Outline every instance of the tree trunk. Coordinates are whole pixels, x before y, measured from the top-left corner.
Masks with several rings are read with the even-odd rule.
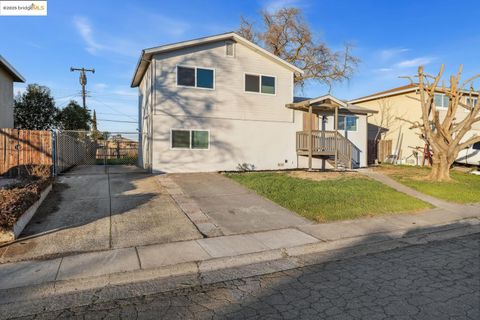
[[[443,154],[434,155],[436,154],[434,154],[432,158],[432,170],[429,176],[430,179],[436,181],[449,181],[451,180],[450,175],[450,168],[453,162],[454,161],[449,161],[448,156]]]

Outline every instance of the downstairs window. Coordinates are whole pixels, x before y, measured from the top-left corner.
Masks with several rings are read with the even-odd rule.
[[[171,149],[209,149],[209,130],[200,130],[178,129],[171,129]]]

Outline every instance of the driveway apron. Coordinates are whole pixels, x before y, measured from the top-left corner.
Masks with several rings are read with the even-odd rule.
[[[261,231],[265,231],[298,226],[307,224],[311,224],[311,222],[259,195],[220,174],[214,173],[191,173],[187,174],[171,174],[170,177],[176,184],[180,186],[184,193],[195,200],[202,211],[215,221],[225,235],[240,234]]]

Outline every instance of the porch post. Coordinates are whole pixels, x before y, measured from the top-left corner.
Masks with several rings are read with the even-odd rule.
[[[336,105],[335,110],[334,128],[335,132],[335,170],[339,169],[338,168],[338,108]]]
[[[309,123],[308,128],[309,132],[308,147],[308,170],[311,171],[312,169],[312,157],[313,149],[312,151],[313,146],[312,145],[313,143],[312,138],[313,140],[312,133],[312,107],[310,104],[309,109]]]

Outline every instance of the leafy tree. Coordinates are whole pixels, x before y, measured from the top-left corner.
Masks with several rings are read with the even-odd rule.
[[[100,131],[98,130],[97,123],[96,111],[94,109],[93,113],[92,124],[92,137],[94,140],[98,140],[103,138],[103,137]]]
[[[304,75],[295,75],[295,84],[302,86],[308,80],[316,80],[331,87],[333,82],[340,82],[350,79],[354,72],[359,61],[360,60],[351,54],[351,45],[347,44],[342,52],[336,52],[329,48],[326,43],[316,40],[304,18],[299,8],[282,8],[272,13],[264,10],[261,14],[263,25],[261,29],[255,29],[254,23],[242,17],[238,33],[247,39],[262,46],[267,50],[286,61],[296,66],[304,71]]]
[[[67,106],[61,111],[60,118],[60,122],[62,129],[69,130],[90,130],[90,126],[92,119],[89,110],[82,107],[75,101],[71,100]]]
[[[55,103],[49,88],[47,87],[36,84],[29,84],[25,92],[22,94],[17,95],[15,99],[14,116],[15,127],[20,129],[39,130],[47,130],[55,128],[57,124],[59,109],[55,107]]]

